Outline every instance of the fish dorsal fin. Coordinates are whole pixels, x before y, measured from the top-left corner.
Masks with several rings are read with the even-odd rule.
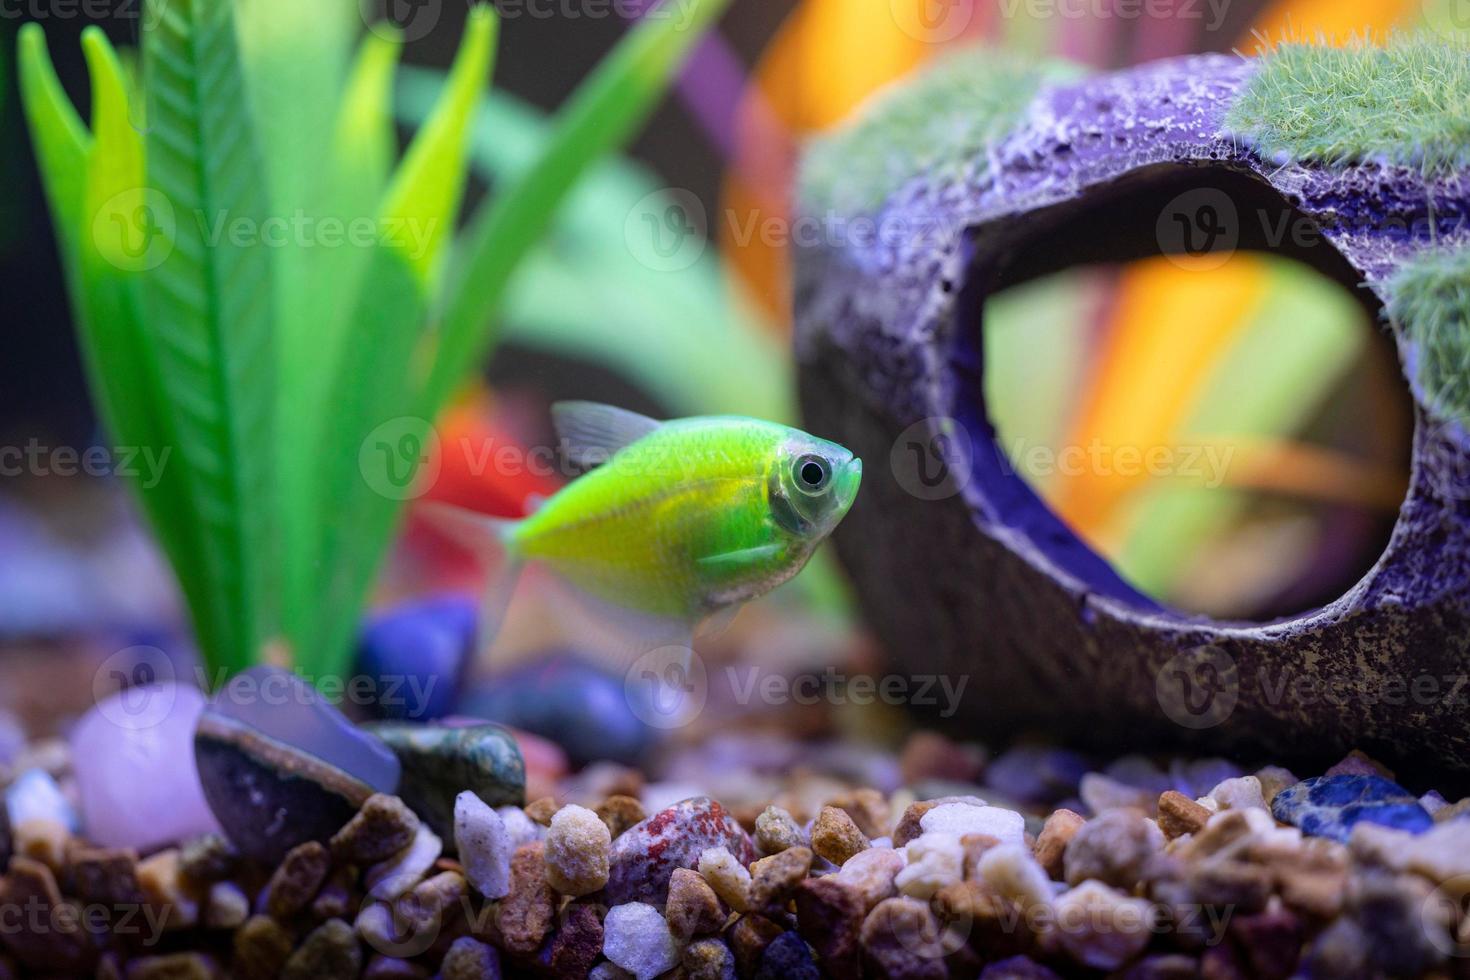
[[[553,424],[564,445],[568,459],[580,466],[595,466],[607,461],[614,454],[659,428],[663,423],[634,412],[608,405],[584,401],[564,401],[552,405]]]

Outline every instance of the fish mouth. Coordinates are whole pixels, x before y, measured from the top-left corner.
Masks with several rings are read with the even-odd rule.
[[[841,512],[845,513],[855,500],[861,481],[863,467],[861,459],[854,457],[840,472],[835,482],[834,490]]]

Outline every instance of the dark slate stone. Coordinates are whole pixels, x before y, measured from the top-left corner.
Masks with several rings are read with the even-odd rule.
[[[806,943],[796,931],[787,931],[774,939],[765,949],[755,974],[755,980],[821,980],[822,972],[817,966]]]
[[[1305,780],[1278,793],[1272,803],[1272,815],[1279,821],[1296,825],[1309,835],[1326,837],[1345,842],[1358,822],[1368,822],[1418,834],[1434,826],[1433,818],[1407,790],[1382,777],[1367,775],[1318,776]]]
[[[561,747],[575,767],[604,759],[637,766],[656,740],[657,732],[644,723],[630,705],[622,676],[613,674],[574,655],[561,653],[538,659],[535,663],[489,678],[467,694],[460,711],[464,714],[489,719],[549,739]]]
[[[462,791],[473,791],[489,806],[525,805],[525,763],[514,737],[505,728],[494,724],[448,725],[401,722],[382,722],[369,725],[367,729],[389,746],[401,762],[403,771],[398,794],[443,839],[452,839],[454,800]]]

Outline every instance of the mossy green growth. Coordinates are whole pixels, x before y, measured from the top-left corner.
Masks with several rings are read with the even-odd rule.
[[[1470,165],[1470,41],[1427,35],[1393,36],[1384,47],[1363,43],[1341,48],[1286,43],[1263,57],[1259,69],[1227,116],[1226,129],[1245,140],[1264,156],[1333,165],[1378,160],[1419,168],[1426,174],[1450,172]]]
[[[1470,425],[1470,248],[1455,251],[1430,253],[1407,264],[1392,281],[1389,314],[1418,349],[1417,382],[1431,409],[1441,417]]]
[[[911,79],[882,90],[861,108],[851,122],[810,144],[799,174],[802,209],[809,214],[831,212],[848,216],[875,212],[897,188],[923,172],[953,179],[984,163],[981,151],[1010,132],[1046,80],[1075,77],[1081,69],[1061,62],[1040,63],[1035,59],[984,47],[972,47],[944,56]]]

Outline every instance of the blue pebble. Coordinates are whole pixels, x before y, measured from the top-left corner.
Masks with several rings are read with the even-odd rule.
[[[374,617],[363,629],[359,640],[357,671],[374,682],[375,709],[382,718],[410,720],[432,720],[452,713],[459,696],[459,681],[475,649],[477,613],[474,601],[462,596],[438,596],[400,604]]]
[[[645,724],[630,705],[622,677],[611,673],[574,654],[556,652],[525,666],[492,677],[464,696],[459,713],[493,721],[549,739],[561,747],[575,766],[606,760],[637,766],[655,742],[658,733]]]
[[[42,819],[60,823],[74,834],[80,832],[81,822],[77,810],[66,798],[56,780],[43,770],[29,769],[16,778],[7,789],[5,795],[5,804],[11,826],[16,826],[28,820]]]
[[[1389,780],[1375,775],[1336,775],[1307,779],[1278,793],[1272,803],[1272,813],[1277,820],[1298,826],[1306,835],[1326,837],[1346,843],[1355,824],[1367,822],[1417,834],[1434,826],[1433,818],[1408,791]]]
[[[985,785],[994,789],[1002,795],[1017,802],[1050,804],[1076,793],[1082,777],[1092,768],[1087,759],[1077,753],[1064,749],[1033,745],[1018,745],[1008,750],[990,763],[985,772]]]

